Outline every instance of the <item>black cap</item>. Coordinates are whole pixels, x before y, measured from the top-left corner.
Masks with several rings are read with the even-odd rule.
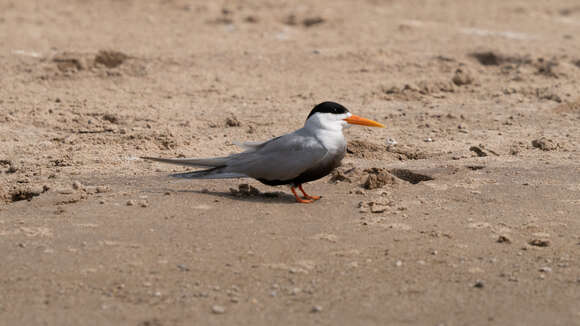
[[[323,102],[315,106],[310,113],[307,118],[307,120],[311,116],[316,113],[322,113],[343,114],[350,112],[345,107],[337,103],[326,101],[328,102]]]

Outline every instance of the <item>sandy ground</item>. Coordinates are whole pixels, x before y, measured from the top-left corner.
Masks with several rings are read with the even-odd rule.
[[[0,325],[310,325],[580,325],[580,35],[580,7],[576,0],[532,1],[223,1],[0,1],[0,175]],[[272,188],[251,180],[183,181],[167,178],[169,173],[186,169],[138,160],[138,156],[185,157],[219,156],[238,151],[233,141],[263,140],[300,128],[313,105],[326,100],[338,101],[356,114],[385,123],[386,129],[355,127],[346,130],[350,151],[336,174],[306,185],[306,190],[325,197],[312,205],[295,204],[286,187]]]

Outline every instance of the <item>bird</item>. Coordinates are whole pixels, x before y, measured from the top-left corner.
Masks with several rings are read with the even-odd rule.
[[[305,183],[319,179],[329,174],[340,165],[346,153],[347,144],[343,132],[343,128],[353,125],[359,125],[384,128],[385,126],[378,122],[351,114],[347,108],[340,104],[334,102],[326,101],[315,106],[308,115],[303,127],[293,132],[262,142],[255,142],[235,143],[246,150],[225,157],[205,158],[168,158],[140,157],[145,160],[206,169],[183,173],[172,174],[173,177],[191,179],[208,179],[253,178],[262,183],[270,186],[289,185],[292,192],[297,202],[307,204],[318,200],[322,196],[312,196],[307,194],[301,186]],[[303,193],[303,198],[297,195],[296,187]]]

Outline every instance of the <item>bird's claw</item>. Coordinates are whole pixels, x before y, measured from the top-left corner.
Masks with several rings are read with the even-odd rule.
[[[319,196],[312,196],[307,194],[304,190],[302,186],[303,185],[299,185],[298,187],[301,192],[303,193],[304,197],[305,198],[311,200],[311,202],[314,201],[318,200],[323,197]]]
[[[309,204],[314,202],[314,200],[307,199],[297,198],[296,197],[296,201],[299,203],[305,204]]]

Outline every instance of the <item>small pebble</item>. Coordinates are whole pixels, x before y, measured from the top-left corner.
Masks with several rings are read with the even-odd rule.
[[[226,311],[225,307],[218,305],[213,305],[211,309],[214,314],[224,314]]]
[[[473,81],[473,77],[471,73],[465,69],[457,68],[452,79],[452,81],[455,85],[460,86],[468,85],[472,83]]]
[[[236,117],[228,117],[226,120],[226,126],[229,127],[237,127],[241,126],[241,124]]]
[[[135,206],[136,202],[133,200],[128,200],[126,204],[128,206]]]
[[[73,189],[77,190],[81,190],[83,189],[83,185],[78,181],[74,181],[72,184]]]
[[[542,247],[546,247],[550,246],[550,240],[546,239],[534,239],[530,241],[529,240],[529,244],[533,246]]]
[[[372,205],[371,208],[371,212],[376,214],[377,213],[382,213],[386,211],[388,207],[383,205],[379,205],[381,204],[377,205]]]
[[[550,273],[552,272],[552,268],[548,267],[543,267],[539,269],[540,272],[545,273]]]
[[[106,186],[97,186],[96,188],[96,192],[99,193],[105,193],[110,191],[110,188]]]
[[[484,282],[481,280],[477,280],[473,286],[476,288],[483,288],[484,286]]]
[[[317,305],[316,305],[312,307],[311,312],[312,313],[318,313],[322,312],[323,308],[321,306]]]
[[[296,295],[302,292],[301,288],[295,287],[297,288],[293,288],[291,291],[291,294],[294,295]]]
[[[498,243],[506,243],[508,244],[512,242],[511,239],[504,235],[499,235],[499,236],[497,240]]]
[[[177,267],[180,271],[184,271],[185,272],[190,271],[190,270],[187,266],[182,264],[178,264]]]
[[[395,264],[396,267],[401,267],[403,264],[401,260],[397,260]]]

